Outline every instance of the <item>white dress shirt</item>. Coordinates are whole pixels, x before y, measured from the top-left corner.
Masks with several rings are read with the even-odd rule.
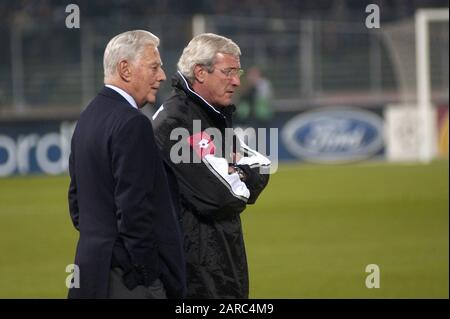
[[[128,101],[131,106],[137,109],[138,109],[138,107],[133,97],[123,90],[115,86],[108,84],[107,83],[106,87],[110,88],[118,93]]]

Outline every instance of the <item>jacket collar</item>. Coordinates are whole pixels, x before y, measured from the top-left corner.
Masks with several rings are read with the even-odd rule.
[[[108,87],[104,86],[99,93],[99,94],[104,96],[109,97],[118,101],[124,102],[128,104],[129,103],[124,97],[114,90]]]
[[[223,107],[219,108],[213,106],[191,88],[186,78],[182,75],[180,71],[177,72],[172,79],[172,86],[176,88],[180,89],[186,93],[186,95],[193,99],[193,100],[210,114],[215,117],[218,117],[224,119],[231,118],[232,114],[235,110],[235,106],[231,105],[227,107]]]
[[[129,104],[136,109],[139,109],[136,102],[132,96],[130,94],[119,87],[117,87],[113,85],[108,84],[104,86],[114,90],[115,92],[119,93],[122,97],[126,99]]]

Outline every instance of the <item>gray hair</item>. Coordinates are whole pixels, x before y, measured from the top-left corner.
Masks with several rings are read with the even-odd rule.
[[[177,65],[179,71],[192,83],[195,77],[193,72],[196,65],[204,65],[211,73],[214,62],[217,53],[229,54],[238,57],[241,55],[241,51],[238,45],[230,39],[211,33],[205,33],[194,37],[184,49]]]
[[[159,38],[150,32],[143,30],[134,30],[121,33],[110,40],[105,49],[103,62],[104,68],[104,76],[105,80],[115,75],[117,71],[117,65],[121,60],[126,59],[133,62],[139,57],[143,49],[145,49],[148,45],[152,45],[156,48],[159,44]]]

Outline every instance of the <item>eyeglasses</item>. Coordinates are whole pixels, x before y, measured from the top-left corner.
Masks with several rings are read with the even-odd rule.
[[[243,69],[233,68],[228,68],[226,69],[217,69],[222,73],[227,77],[230,78],[237,76],[239,78],[243,77],[244,71]]]

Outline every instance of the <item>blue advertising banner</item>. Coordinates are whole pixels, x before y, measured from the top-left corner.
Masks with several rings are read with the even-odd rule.
[[[383,121],[381,117],[372,112],[360,109],[350,108],[323,108],[316,110],[299,114],[283,124],[281,135],[282,145],[286,148],[289,153],[299,159],[311,162],[322,163],[331,163],[350,162],[368,159],[382,150],[384,146],[383,129]]]
[[[68,159],[70,152],[70,141],[75,124],[75,122],[63,121],[41,121],[37,122],[28,121],[24,122],[2,122],[0,126],[0,177],[8,176],[16,174],[24,175],[37,173],[54,174],[59,174],[67,172],[68,164]]]
[[[266,154],[274,151],[278,154],[270,154],[271,159],[275,157],[280,161],[301,161],[326,164],[344,163],[364,160],[377,156],[384,156],[385,143],[383,133],[384,121],[381,115],[381,109],[372,111],[359,108],[339,107],[328,107],[302,112],[291,112],[277,113],[267,125],[279,129],[276,136],[277,146],[273,149],[273,139],[269,139],[269,129],[266,136],[267,143]],[[18,174],[22,175],[33,174],[59,174],[67,172],[70,152],[70,142],[76,122],[72,121],[56,121],[47,121],[1,122],[0,127],[0,177],[4,177]]]
[[[351,107],[336,107],[319,108],[300,112],[290,112],[276,113],[272,119],[265,125],[278,129],[278,142],[277,149],[279,161],[304,161],[313,163],[330,164],[347,163],[364,160],[375,157],[383,157],[385,153],[384,127],[383,108],[366,109]],[[269,145],[266,149],[270,152],[273,145]],[[245,127],[245,123],[240,125]]]

